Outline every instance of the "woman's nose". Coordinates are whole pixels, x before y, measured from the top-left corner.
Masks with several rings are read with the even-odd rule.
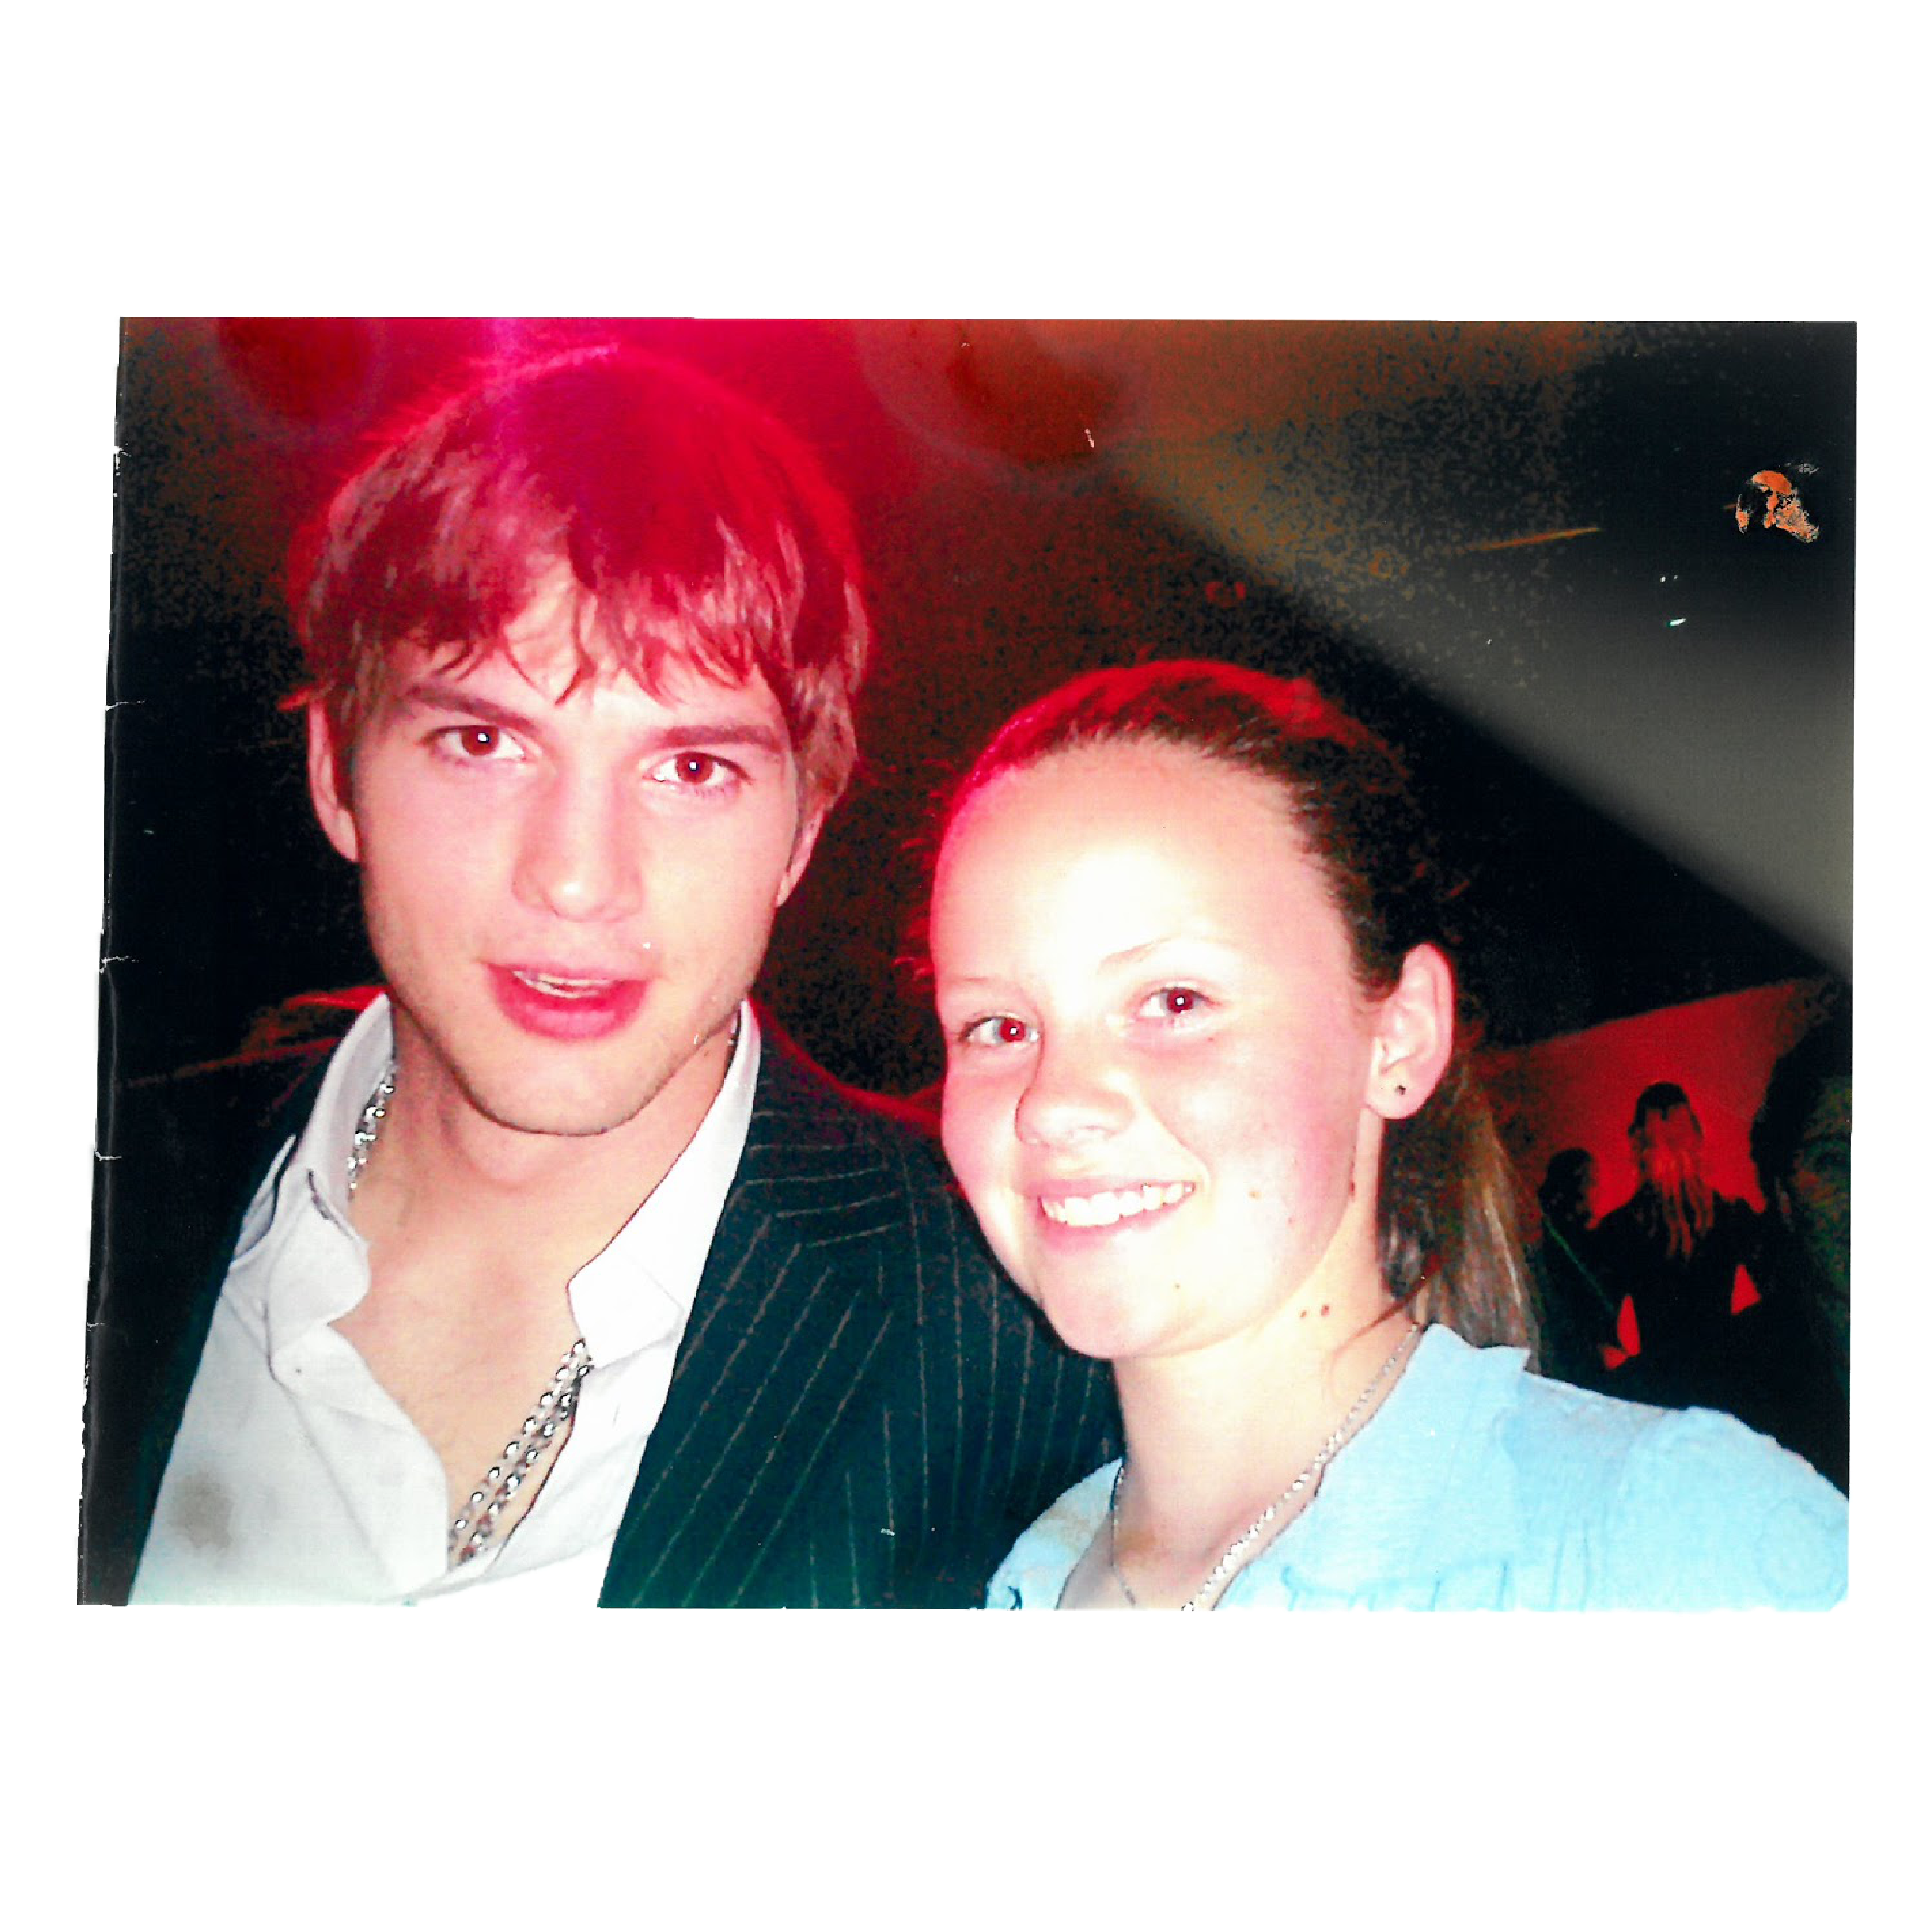
[[[1112,1134],[1122,1126],[1132,1111],[1113,1052],[1106,1041],[1084,1036],[1048,1037],[1043,1038],[1016,1113],[1017,1133],[1023,1141],[1045,1146],[1066,1145]]]

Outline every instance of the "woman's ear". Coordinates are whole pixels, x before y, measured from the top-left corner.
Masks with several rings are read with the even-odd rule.
[[[1413,948],[1405,960],[1395,987],[1383,1000],[1378,1012],[1376,1048],[1366,1097],[1367,1104],[1385,1120],[1406,1119],[1420,1110],[1443,1075],[1454,1045],[1455,984],[1452,970],[1443,954],[1432,945]]]
[[[308,746],[308,776],[312,802],[322,828],[335,849],[352,864],[359,861],[359,838],[351,804],[345,794],[346,761],[338,756],[335,734],[322,704],[311,700],[307,707]]]

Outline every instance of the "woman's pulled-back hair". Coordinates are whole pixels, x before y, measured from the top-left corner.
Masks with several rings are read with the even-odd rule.
[[[495,371],[387,438],[298,543],[290,564],[290,599],[310,679],[298,700],[324,706],[344,762],[384,691],[399,648],[447,649],[463,666],[502,646],[505,630],[562,570],[574,580],[577,644],[585,675],[606,656],[653,692],[668,664],[683,664],[734,684],[760,672],[785,716],[808,796],[823,807],[838,799],[854,764],[853,700],[868,657],[869,634],[848,510],[802,444],[769,417],[697,374],[631,347],[604,345]]]
[[[1171,660],[1089,673],[1047,695],[1008,722],[969,770],[944,814],[950,826],[974,795],[1002,776],[1080,747],[1154,742],[1188,750],[1269,782],[1325,885],[1349,935],[1359,987],[1372,1000],[1392,992],[1408,952],[1419,945],[1446,946],[1445,906],[1434,843],[1401,761],[1385,744],[1303,679],[1287,681],[1228,664]],[[1382,1270],[1391,1290],[1423,1321],[1440,1321],[1475,1344],[1510,1343],[1534,1348],[1535,1322],[1518,1238],[1514,1181],[1460,1025],[1448,1064],[1432,1096],[1413,1117],[1388,1122],[1382,1148],[1378,1234]]]

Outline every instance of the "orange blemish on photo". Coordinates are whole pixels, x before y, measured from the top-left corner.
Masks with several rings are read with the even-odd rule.
[[[1752,490],[1763,492],[1762,528],[1780,530],[1804,542],[1815,541],[1820,532],[1804,509],[1792,481],[1783,471],[1762,469],[1753,473],[1733,507],[1739,532],[1748,531],[1756,512],[1755,504],[1747,504],[1747,496]]]

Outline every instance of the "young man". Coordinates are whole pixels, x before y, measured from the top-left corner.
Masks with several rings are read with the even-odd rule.
[[[869,647],[847,516],[804,451],[777,426],[704,382],[631,351],[574,354],[480,384],[397,438],[339,492],[291,582],[307,662],[310,788],[324,832],[359,871],[368,931],[388,989],[255,1132],[265,1083],[288,1084],[287,1060],[118,1094],[103,1123],[81,1546],[84,1601],[683,1605],[970,1605],[1018,1529],[1089,1465],[1113,1417],[1100,1377],[1045,1339],[972,1240],[926,1141],[832,1088],[747,1003],[776,912],[794,887],[853,763],[852,700]]]

